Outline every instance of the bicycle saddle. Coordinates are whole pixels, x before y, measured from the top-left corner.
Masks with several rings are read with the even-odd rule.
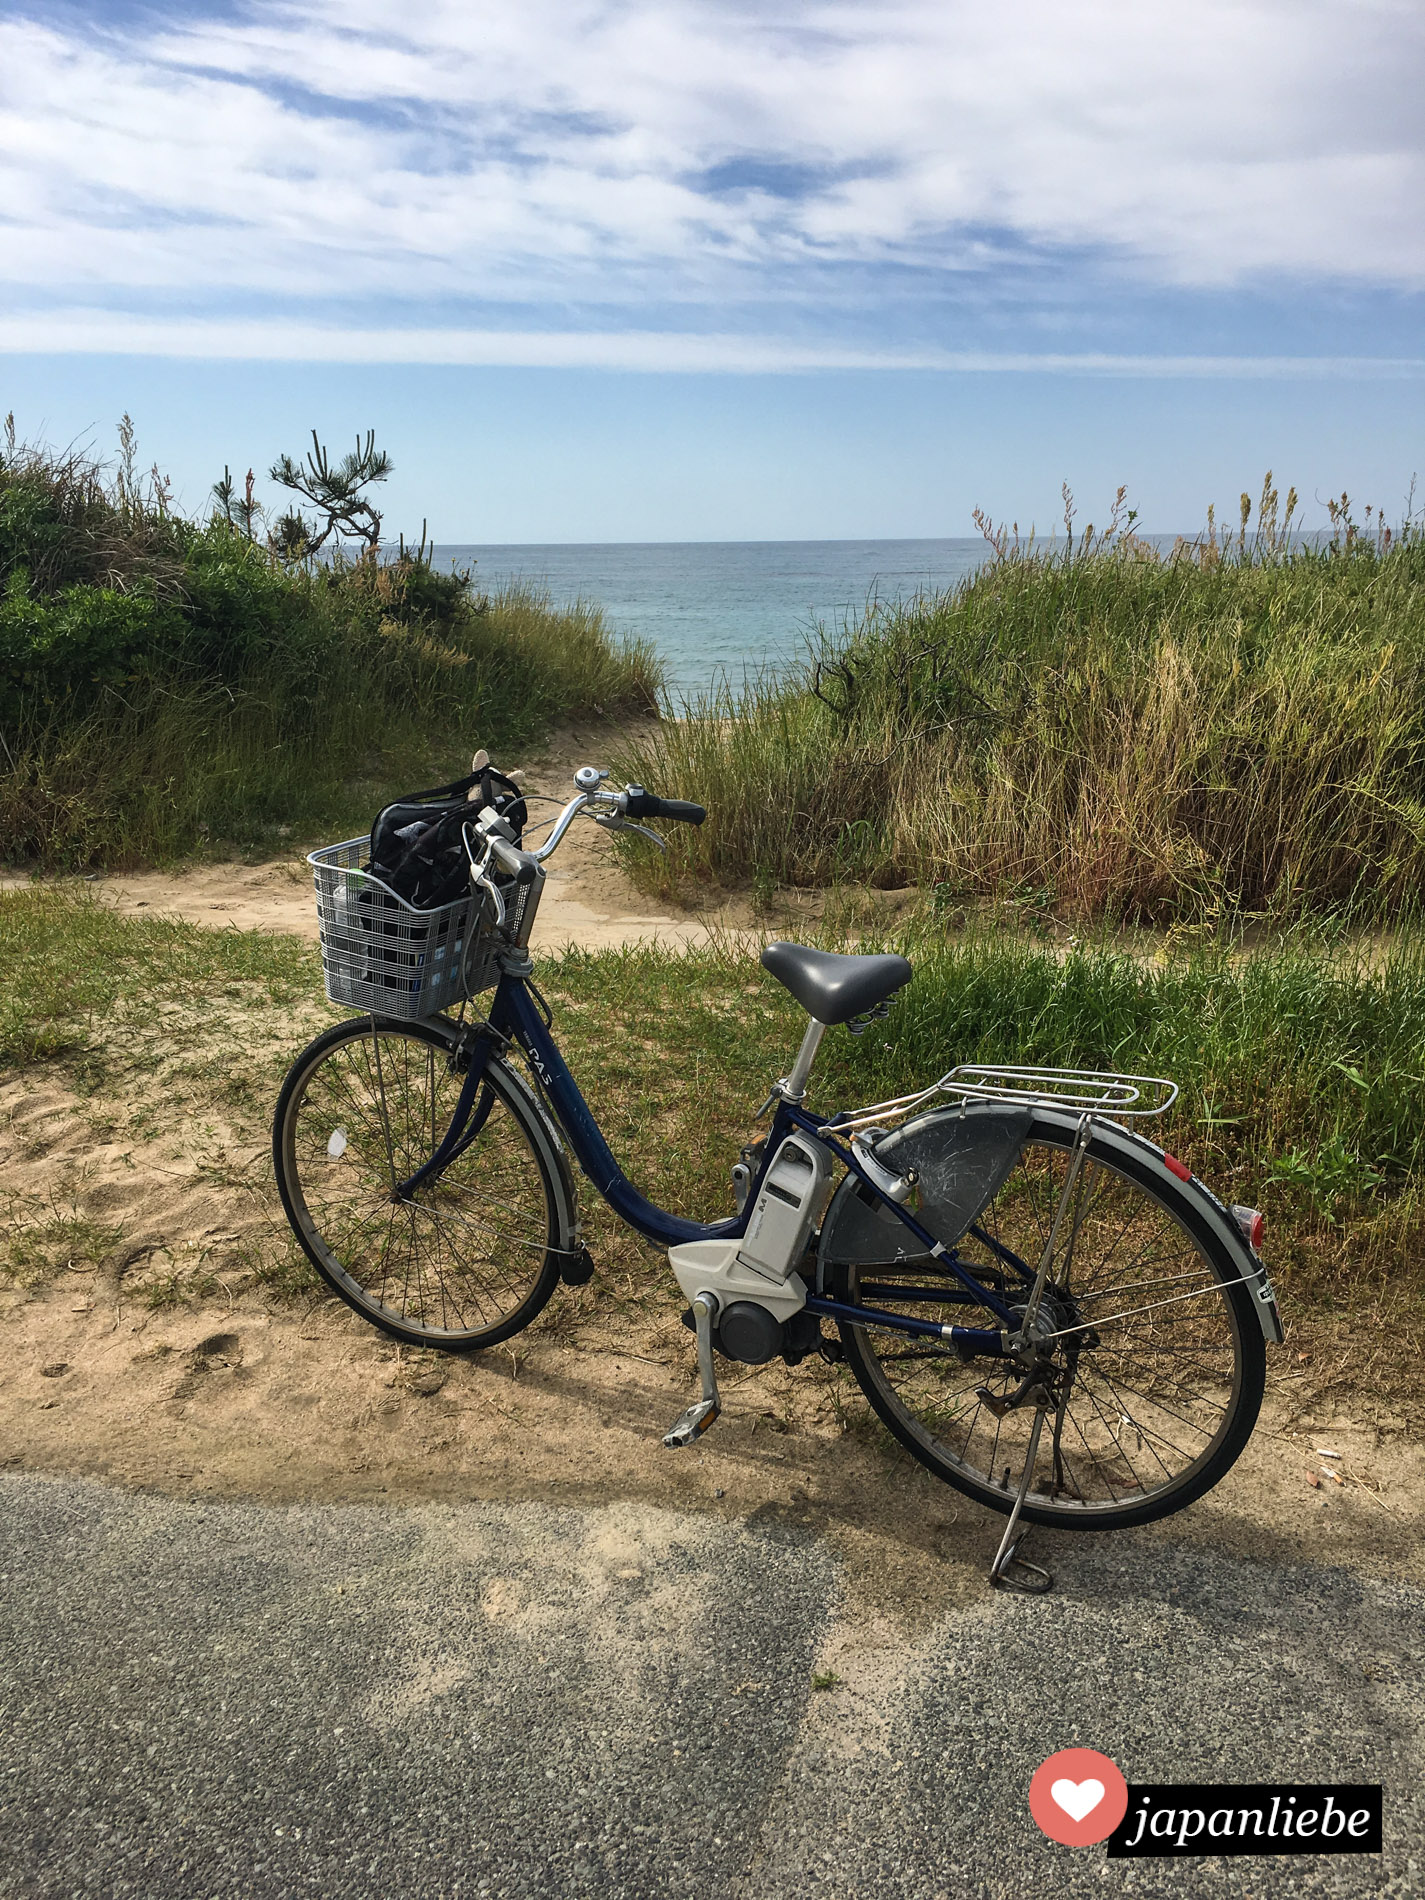
[[[912,968],[907,959],[895,954],[847,955],[822,951],[788,942],[772,942],[761,952],[761,963],[817,1022],[830,1026],[838,1025],[867,1012],[903,986],[911,978]]]

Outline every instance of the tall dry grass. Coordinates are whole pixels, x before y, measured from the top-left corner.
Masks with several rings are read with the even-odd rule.
[[[1278,528],[1269,481],[1263,531],[1225,538],[1216,531],[1164,554],[1127,531],[1044,548],[997,538],[992,562],[951,592],[872,609],[843,636],[821,635],[791,672],[708,694],[618,764],[662,791],[707,804],[707,826],[674,836],[671,874],[735,882],[754,877],[800,887],[850,880],[887,888],[918,884],[970,899],[1019,892],[1066,915],[1161,921],[1244,911],[1282,916],[1307,908],[1390,907],[1418,893],[1425,870],[1425,541],[1417,531],[1358,533],[1346,509],[1330,543],[1308,547]],[[637,873],[656,881],[661,868],[634,854]]]

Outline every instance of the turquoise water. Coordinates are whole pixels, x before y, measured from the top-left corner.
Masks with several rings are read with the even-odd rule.
[[[547,588],[558,605],[581,598],[601,606],[614,630],[650,638],[667,664],[670,687],[680,696],[704,690],[721,676],[740,685],[746,670],[780,665],[795,656],[817,623],[835,628],[874,598],[888,601],[927,589],[943,589],[977,568],[989,552],[983,539],[465,546],[441,545],[435,555],[442,564],[475,563],[476,591],[490,591],[515,578]]]

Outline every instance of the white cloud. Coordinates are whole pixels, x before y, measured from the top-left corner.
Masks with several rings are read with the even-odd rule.
[[[105,354],[255,361],[428,364],[612,369],[624,371],[774,373],[862,369],[1210,378],[1425,378],[1425,357],[1409,358],[997,352],[912,348],[868,349],[747,335],[659,330],[582,331],[340,326],[287,320],[143,318],[101,310],[66,310],[25,317],[0,317],[0,352],[18,354]]]
[[[218,297],[382,300],[415,309],[431,300],[677,304],[758,295],[797,302],[807,270],[895,263],[923,272],[996,272],[1006,246],[1046,255],[1102,254],[1146,283],[1217,287],[1276,278],[1417,288],[1425,284],[1424,11],[1412,0],[1195,0],[1000,0],[890,0],[883,5],[722,0],[530,0],[472,9],[464,0],[282,0],[222,21],[145,34],[0,21],[0,237],[13,309],[38,301],[212,307]],[[708,173],[742,163],[771,188],[714,191]]]

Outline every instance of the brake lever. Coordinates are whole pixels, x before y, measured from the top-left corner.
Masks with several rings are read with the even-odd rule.
[[[616,813],[594,816],[594,822],[602,828],[612,831],[630,831],[637,832],[655,845],[666,856],[668,848],[665,840],[650,829]]]
[[[482,891],[494,900],[494,928],[499,931],[505,926],[507,914],[503,896],[489,870],[492,856],[492,848],[487,841],[483,858],[477,863],[470,842],[470,825],[462,825],[462,836],[470,869],[472,886]]]
[[[507,911],[502,892],[493,879],[486,874],[472,879],[476,887],[486,893],[493,901],[494,912],[493,927],[498,931],[504,928],[507,918]]]

